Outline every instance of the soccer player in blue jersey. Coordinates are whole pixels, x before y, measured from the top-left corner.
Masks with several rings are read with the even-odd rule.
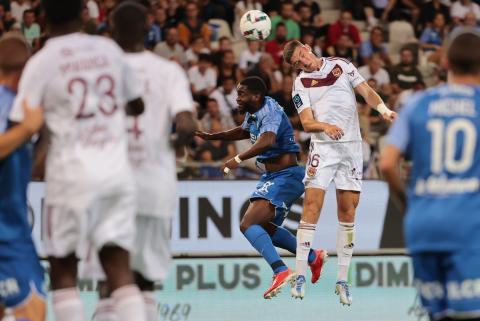
[[[252,147],[229,160],[223,165],[222,170],[226,173],[238,167],[241,162],[257,156],[257,163],[266,169],[261,177],[256,189],[250,197],[250,204],[240,224],[240,229],[250,243],[265,259],[271,267],[274,273],[274,278],[271,286],[264,294],[264,299],[269,299],[277,295],[281,287],[291,281],[294,275],[281,259],[274,246],[288,250],[292,253],[296,253],[296,237],[281,226],[291,206],[304,193],[304,186],[302,182],[305,169],[297,164],[297,154],[300,150],[294,138],[293,129],[282,107],[273,99],[267,96],[265,83],[258,77],[247,77],[240,82],[237,88],[238,94],[237,102],[239,111],[246,114],[242,125],[228,131],[213,133],[197,132],[198,137],[208,140],[241,140],[251,138]],[[312,283],[318,282],[323,264],[327,254],[322,250],[311,250],[309,256],[309,263],[312,274]]]
[[[428,311],[431,320],[480,320],[480,121],[480,34],[469,29],[453,36],[448,48],[446,60],[449,71],[448,84],[431,89],[414,97],[404,108],[389,134],[387,144],[381,158],[381,168],[393,192],[405,199],[404,187],[397,169],[402,154],[412,160],[413,164],[408,191],[408,204],[405,222],[405,237],[408,250],[411,254],[415,276],[423,304]]]
[[[28,222],[27,200],[26,196],[27,188],[31,175],[31,146],[26,141],[40,128],[43,122],[42,109],[31,109],[24,106],[25,117],[22,123],[14,125],[8,121],[8,116],[15,97],[21,72],[29,56],[27,45],[22,39],[11,36],[0,40],[0,190],[0,320],[6,315],[12,316],[17,320],[41,321],[45,319],[46,309],[44,287],[44,272],[39,262],[31,236],[31,228]]]

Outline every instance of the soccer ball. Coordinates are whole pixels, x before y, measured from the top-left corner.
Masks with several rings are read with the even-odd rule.
[[[263,40],[267,38],[270,34],[271,30],[271,23],[270,19],[267,14],[261,11],[257,10],[250,10],[243,15],[240,21],[240,29],[244,37],[251,40]]]

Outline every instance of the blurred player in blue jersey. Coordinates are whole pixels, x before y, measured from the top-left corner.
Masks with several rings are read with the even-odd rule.
[[[198,137],[208,140],[241,140],[249,138],[253,144],[251,148],[239,154],[225,163],[222,168],[225,174],[238,167],[241,162],[257,156],[257,162],[266,170],[261,177],[256,189],[250,198],[250,204],[240,224],[241,231],[256,250],[264,257],[271,267],[274,273],[274,278],[271,286],[264,294],[264,299],[269,299],[277,295],[281,287],[293,279],[293,273],[281,259],[274,246],[288,250],[292,253],[296,253],[296,237],[281,226],[291,206],[304,193],[304,186],[302,182],[305,169],[297,164],[297,154],[300,150],[295,141],[293,129],[282,107],[273,99],[266,96],[266,85],[259,77],[248,77],[241,81],[237,87],[238,95],[237,101],[239,111],[246,114],[242,125],[228,131],[213,133],[197,132]],[[326,254],[323,250],[311,250],[309,256],[309,263],[312,273],[312,284],[318,281]]]
[[[431,320],[480,320],[480,112],[480,34],[469,30],[465,30],[453,36],[447,51],[446,63],[449,70],[448,84],[431,89],[413,98],[402,111],[398,120],[393,126],[388,137],[388,143],[382,155],[381,168],[394,193],[405,198],[404,189],[397,167],[402,155],[412,160],[413,164],[408,192],[408,205],[405,223],[405,237],[407,246],[412,258],[415,277],[423,304],[428,311]]]
[[[24,107],[25,117],[22,123],[14,125],[8,121],[8,116],[13,104],[22,70],[29,56],[27,45],[22,39],[12,36],[0,39],[0,190],[0,320],[6,315],[13,316],[17,320],[44,321],[46,309],[44,287],[44,272],[39,262],[31,236],[31,228],[28,222],[28,210],[26,193],[31,174],[31,147],[26,141],[40,128],[43,122],[42,110]]]

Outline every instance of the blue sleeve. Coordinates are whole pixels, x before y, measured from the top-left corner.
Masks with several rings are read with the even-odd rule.
[[[248,120],[250,116],[251,115],[247,112],[245,115],[244,120],[241,126],[244,130],[249,131]]]
[[[428,28],[424,30],[421,35],[419,41],[420,39],[420,43],[424,43],[428,44],[429,43],[430,33],[430,29]]]
[[[266,113],[262,120],[261,125],[259,129],[259,135],[260,135],[266,132],[272,132],[276,134],[278,134],[277,133],[282,121],[282,111],[280,110],[273,110],[275,111],[270,111]]]
[[[10,112],[13,101],[5,96],[3,97],[0,96],[0,133],[4,133],[7,130],[9,117]]]
[[[361,44],[360,51],[360,57],[369,57],[373,54],[372,53],[371,47],[370,47],[368,42],[364,42]]]
[[[402,153],[406,152],[411,140],[410,125],[413,114],[420,101],[421,95],[416,95],[409,101],[401,111],[398,116],[393,125],[389,131],[387,138],[387,144],[392,145],[398,148]]]

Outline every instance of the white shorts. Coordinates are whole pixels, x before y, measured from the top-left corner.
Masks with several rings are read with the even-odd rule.
[[[111,193],[94,198],[84,206],[77,206],[62,204],[50,204],[46,201],[44,221],[46,228],[44,229],[45,251],[48,256],[63,257],[75,252],[78,258],[84,258],[87,254],[88,248],[92,246],[98,251],[105,245],[115,245],[129,251],[133,250],[135,234],[135,209],[136,203],[134,190],[127,187],[122,189],[118,189]]]
[[[170,242],[171,228],[171,219],[166,217],[159,217],[138,215],[136,219],[136,227],[138,232],[135,241],[134,249],[130,254],[131,269],[140,273],[148,280],[153,281],[163,281],[167,276],[172,261],[171,256]],[[79,272],[79,278],[84,279],[104,280],[105,276],[98,259],[98,254],[91,250],[89,254],[85,260],[80,261]]]
[[[305,188],[318,188],[326,190],[333,179],[336,189],[344,190],[361,191],[362,183],[363,162],[362,151],[362,142],[321,143],[317,142],[310,143],[309,160],[307,164],[305,176],[304,180]]]

